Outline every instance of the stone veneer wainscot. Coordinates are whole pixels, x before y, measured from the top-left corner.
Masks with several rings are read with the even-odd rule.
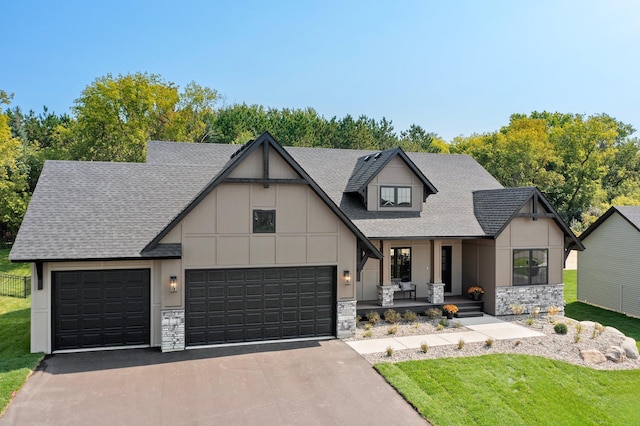
[[[185,349],[185,309],[172,309],[170,310],[162,310],[161,314],[162,320],[162,343],[161,347],[163,352],[180,351]]]
[[[496,299],[495,303],[497,316],[512,315],[511,305],[521,305],[525,307],[524,314],[531,313],[535,307],[539,307],[541,312],[547,312],[550,305],[560,308],[562,314],[564,310],[564,284],[555,284],[551,285],[514,286],[496,287]]]
[[[337,337],[341,338],[353,336],[355,334],[356,326],[356,301],[339,301],[337,304]]]

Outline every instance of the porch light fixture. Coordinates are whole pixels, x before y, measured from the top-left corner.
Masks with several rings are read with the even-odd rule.
[[[170,292],[172,293],[176,293],[177,291],[177,276],[171,276],[170,279]]]
[[[343,275],[344,280],[346,285],[351,285],[351,278],[350,271],[348,270],[344,270]]]

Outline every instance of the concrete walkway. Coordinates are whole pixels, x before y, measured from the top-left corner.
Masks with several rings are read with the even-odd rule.
[[[461,338],[466,343],[484,342],[489,338],[496,340],[519,339],[533,337],[545,336],[545,334],[508,322],[501,320],[486,314],[482,317],[457,319],[462,325],[471,331],[398,337],[394,337],[379,339],[364,340],[345,342],[359,354],[366,354],[384,352],[390,345],[394,350],[419,349],[423,342],[432,347],[446,345],[457,345]]]

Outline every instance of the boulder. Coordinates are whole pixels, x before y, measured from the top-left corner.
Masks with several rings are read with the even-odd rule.
[[[638,347],[637,347],[635,339],[628,337],[627,336],[621,345],[621,347],[625,353],[627,358],[635,360],[639,358],[639,354]]]
[[[587,350],[581,350],[580,355],[584,361],[590,364],[599,364],[605,362],[607,357],[599,351],[595,349],[589,349]]]
[[[605,332],[608,332],[613,334],[620,335],[624,336],[624,333],[623,333],[617,329],[613,327],[607,326],[605,328]]]
[[[624,361],[626,357],[625,352],[621,347],[617,346],[612,346],[606,351],[605,355],[606,359],[616,363],[620,363]]]

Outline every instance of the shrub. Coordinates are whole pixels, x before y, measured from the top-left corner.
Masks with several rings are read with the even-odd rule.
[[[517,316],[521,315],[524,313],[525,307],[522,305],[512,304],[514,305],[510,305],[510,308],[513,314]]]
[[[393,335],[395,335],[397,333],[398,329],[398,325],[396,324],[395,324],[391,326],[387,329],[388,334]]]
[[[534,307],[532,311],[531,310],[531,314],[533,318],[537,318],[540,312],[540,307],[536,307],[538,306]]]
[[[410,310],[406,310],[403,315],[403,319],[408,322],[411,322],[416,320],[417,318],[417,314],[414,312]]]
[[[422,352],[425,353],[428,351],[429,347],[427,343],[425,342],[421,342],[420,347]]]
[[[532,326],[535,322],[534,318],[527,318],[526,323],[527,325]]]
[[[414,322],[413,325],[414,329],[415,327],[416,329],[420,327],[420,323],[418,322]]]
[[[425,313],[425,314],[428,318],[433,319],[440,318],[442,315],[442,310],[441,310],[437,308],[429,308]]]
[[[440,331],[444,329],[444,325],[443,327],[442,323],[438,323],[437,328],[438,331]]]
[[[366,314],[367,319],[370,324],[375,324],[379,322],[380,320],[380,315],[375,311],[371,311]]]
[[[372,325],[371,323],[367,323],[364,325],[364,329],[366,330],[370,330],[372,329]]]
[[[582,324],[579,322],[575,324],[576,333],[579,334],[582,332]]]
[[[457,328],[461,328],[462,325],[460,321],[456,321],[454,324],[454,328],[459,329]]]
[[[361,321],[362,317],[360,315],[356,315],[355,320],[356,325]]]
[[[391,357],[393,355],[394,351],[393,347],[389,346],[386,349],[386,353],[388,357]]]
[[[450,326],[449,325],[449,320],[445,318],[441,318],[438,323],[440,325],[444,327]]]
[[[487,338],[485,342],[485,346],[489,347],[489,348],[493,346],[494,342],[495,341],[491,338]]]
[[[372,336],[372,331],[370,330],[368,330],[364,332],[363,335],[364,338],[368,338]]]
[[[574,342],[577,343],[580,341],[581,337],[579,333],[575,333],[577,334],[574,334]]]
[[[548,309],[548,314],[551,315],[556,315],[560,312],[560,308],[553,305],[550,305]]]
[[[605,328],[602,324],[596,322],[594,325],[594,328],[600,333],[604,332]]]
[[[463,349],[463,348],[465,345],[465,341],[463,339],[459,339],[458,344],[458,348],[459,350]]]
[[[384,316],[385,321],[389,323],[394,324],[400,321],[401,319],[401,314],[397,312],[393,309],[387,309],[389,310],[385,311]]]
[[[562,335],[566,334],[568,330],[566,324],[558,322],[554,327],[554,331],[558,334],[562,334]]]

